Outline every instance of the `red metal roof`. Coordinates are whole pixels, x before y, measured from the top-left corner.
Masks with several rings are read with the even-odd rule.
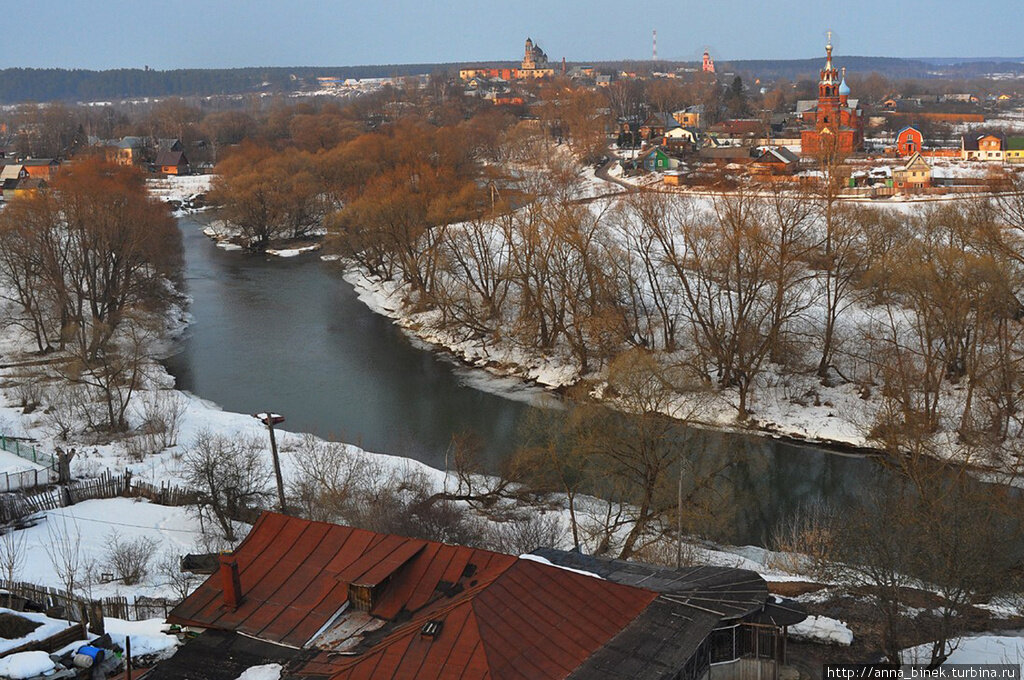
[[[382,629],[363,638],[355,656],[343,656],[326,649],[313,656],[298,673],[329,677],[333,680],[428,678],[522,680],[562,679],[633,620],[657,597],[656,593],[493,552],[399,537],[265,513],[233,555],[238,562],[243,600],[235,612],[224,607],[219,574],[214,575],[169,614],[170,622],[239,631],[265,640],[304,647],[314,635],[353,614],[349,610],[334,618],[347,600],[347,583],[383,587],[369,614],[386,622]],[[443,623],[439,634],[426,637],[421,630],[428,620]]]

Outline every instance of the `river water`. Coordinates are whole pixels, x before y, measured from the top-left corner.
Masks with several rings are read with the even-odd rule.
[[[186,216],[179,221],[185,251],[185,281],[193,322],[177,353],[166,362],[179,387],[236,412],[276,411],[286,417],[285,429],[312,433],[360,445],[367,450],[411,457],[442,468],[452,435],[472,433],[482,445],[485,458],[492,463],[513,451],[519,429],[535,406],[530,405],[532,390],[518,391],[513,400],[469,385],[490,382],[482,372],[469,370],[412,343],[397,327],[362,304],[333,264],[321,262],[315,253],[286,259],[223,251],[201,233],[201,225]],[[850,511],[887,473],[870,459],[836,454],[756,436],[709,432],[699,434],[701,444],[710,455],[735,461],[721,485],[723,500],[714,532],[719,540],[761,544],[777,521],[803,504],[821,501]]]

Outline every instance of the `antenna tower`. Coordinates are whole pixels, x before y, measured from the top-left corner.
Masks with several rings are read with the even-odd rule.
[[[652,61],[658,61],[657,52],[657,33],[656,29],[653,29],[652,34]]]

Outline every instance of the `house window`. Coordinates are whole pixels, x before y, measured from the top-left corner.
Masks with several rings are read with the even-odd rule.
[[[710,659],[711,663],[718,663],[731,661],[737,658],[737,651],[735,647],[735,638],[736,626],[731,626],[727,628],[718,629],[712,632],[711,641],[711,650]]]

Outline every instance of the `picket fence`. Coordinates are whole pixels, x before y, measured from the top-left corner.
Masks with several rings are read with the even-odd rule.
[[[87,616],[93,603],[98,602],[102,607],[104,617],[109,617],[134,621],[155,618],[165,619],[168,614],[180,601],[160,598],[137,597],[131,600],[123,596],[111,596],[92,601],[70,595],[64,590],[19,581],[13,582],[0,579],[0,587],[5,592],[30,601],[38,605],[56,617],[80,623]],[[0,606],[6,606],[5,595],[0,594]]]
[[[99,477],[75,482],[67,485],[29,493],[7,494],[0,496],[0,524],[21,520],[35,513],[67,507],[86,500],[122,497],[145,498],[155,503],[170,506],[182,506],[197,503],[196,493],[164,482],[159,486],[134,479],[132,474],[126,470],[124,474],[115,475],[108,471]]]

